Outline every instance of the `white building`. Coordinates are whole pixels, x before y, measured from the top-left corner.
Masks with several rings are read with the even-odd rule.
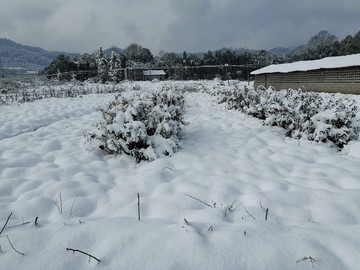
[[[251,72],[251,75],[255,75],[255,86],[264,85],[266,88],[271,86],[279,90],[282,89],[301,89],[305,91],[330,92],[338,92],[345,93],[360,94],[360,54],[333,57],[329,57],[317,60],[307,61],[302,61],[291,63],[272,65]]]
[[[154,80],[152,79],[164,80],[166,75],[165,71],[163,70],[145,70],[144,72],[143,70],[144,80]]]

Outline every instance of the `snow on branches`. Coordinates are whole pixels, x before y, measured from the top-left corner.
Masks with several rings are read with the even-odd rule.
[[[242,89],[237,88],[221,94],[221,102],[226,102],[229,109],[235,109],[247,114],[263,120],[265,125],[274,126],[278,126],[284,128],[287,136],[299,139],[307,139],[311,141],[322,142],[331,142],[339,148],[343,148],[350,140],[355,140],[359,137],[360,123],[358,116],[357,118],[358,109],[356,101],[347,95],[306,92],[291,89],[278,91],[272,88],[259,87],[255,89],[246,88]]]
[[[182,94],[176,92],[173,87],[165,87],[161,90],[153,93],[145,92],[133,94],[127,97],[123,94],[116,95],[113,101],[109,103],[106,108],[99,108],[102,118],[101,122],[97,124],[97,132],[85,134],[88,139],[97,141],[99,148],[110,154],[125,154],[134,157],[137,161],[146,160],[151,161],[156,159],[161,156],[170,156],[179,148],[179,133],[183,124],[184,98]]]

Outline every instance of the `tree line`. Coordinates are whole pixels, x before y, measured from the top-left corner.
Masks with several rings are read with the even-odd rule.
[[[331,34],[327,31],[323,30],[309,39],[308,45],[292,54],[290,58],[291,61],[306,60],[311,60],[320,59],[325,57],[336,56],[340,56],[360,53],[360,31],[353,36],[349,35],[340,41],[336,36]]]
[[[346,55],[360,53],[360,31],[353,36],[349,35],[340,41],[336,36],[324,30],[311,37],[306,45],[298,47],[291,51],[280,54],[264,50],[254,51],[256,50],[224,48],[219,50],[196,54],[187,52],[179,53],[160,51],[157,56],[153,56],[150,50],[136,43],[132,43],[123,50],[114,47],[109,49],[104,52],[101,47],[98,51],[91,54],[84,54],[80,57],[71,58],[60,54],[49,66],[45,68],[44,73],[49,77],[55,77],[59,79],[68,79],[86,80],[90,78],[101,82],[105,82],[110,80],[118,82],[124,79],[124,68],[131,67],[134,63],[139,62],[143,64],[146,69],[166,69],[168,76],[172,79],[211,79],[217,76],[223,79],[249,79],[249,67],[251,70],[273,64],[286,63],[303,60],[309,60],[320,59],[325,57]]]

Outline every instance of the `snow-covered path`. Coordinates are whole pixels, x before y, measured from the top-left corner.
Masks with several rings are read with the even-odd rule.
[[[27,255],[21,256],[13,251],[4,237],[0,235],[0,244],[4,252],[0,253],[1,263],[6,269],[247,269],[311,269],[310,260],[296,261],[309,256],[315,258],[314,269],[355,269],[360,266],[360,260],[356,254],[360,254],[360,182],[358,178],[359,158],[337,153],[320,144],[284,138],[281,129],[262,126],[259,121],[234,111],[229,111],[214,102],[214,97],[201,93],[188,93],[185,120],[189,122],[182,132],[182,149],[171,157],[138,164],[128,157],[114,157],[87,151],[83,133],[94,129],[100,115],[93,108],[107,103],[111,95],[89,95],[82,98],[63,100],[44,100],[18,106],[1,107],[0,124],[0,224],[4,223],[9,213],[13,215],[5,231],[17,248]],[[67,247],[82,249],[102,259],[99,264],[92,260],[89,264],[83,255],[65,251]],[[141,196],[141,222],[137,221],[137,191]],[[268,221],[264,220],[265,212],[260,206],[260,200],[263,207],[269,209]],[[39,216],[39,226],[35,226],[32,220]],[[60,193],[63,215],[59,215]],[[24,220],[32,223],[19,226]]]

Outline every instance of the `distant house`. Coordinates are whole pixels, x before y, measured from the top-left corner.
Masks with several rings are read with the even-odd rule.
[[[251,75],[255,75],[255,86],[264,85],[266,88],[271,86],[277,89],[301,89],[305,91],[328,92],[336,92],[356,94],[360,94],[360,54],[354,54],[345,56],[329,57],[318,60],[308,61],[303,61],[285,64],[271,65],[251,72]]]
[[[143,70],[144,80],[154,80],[152,79],[164,80],[166,75],[165,71],[163,70],[145,70],[144,72]]]
[[[25,75],[27,72],[27,70],[23,68],[13,67],[9,67],[7,68],[3,68],[2,70],[2,74],[5,76],[14,76]]]
[[[128,65],[129,66],[124,69],[124,78],[127,80],[133,80],[138,81],[143,80],[143,76],[144,64],[140,62],[138,62],[130,61]]]
[[[149,69],[149,67],[144,65],[143,63],[139,62],[130,61],[127,66],[124,70],[124,79],[129,80],[139,81],[144,80],[154,80],[152,79],[164,80],[166,76],[166,74],[164,70],[153,70]]]

